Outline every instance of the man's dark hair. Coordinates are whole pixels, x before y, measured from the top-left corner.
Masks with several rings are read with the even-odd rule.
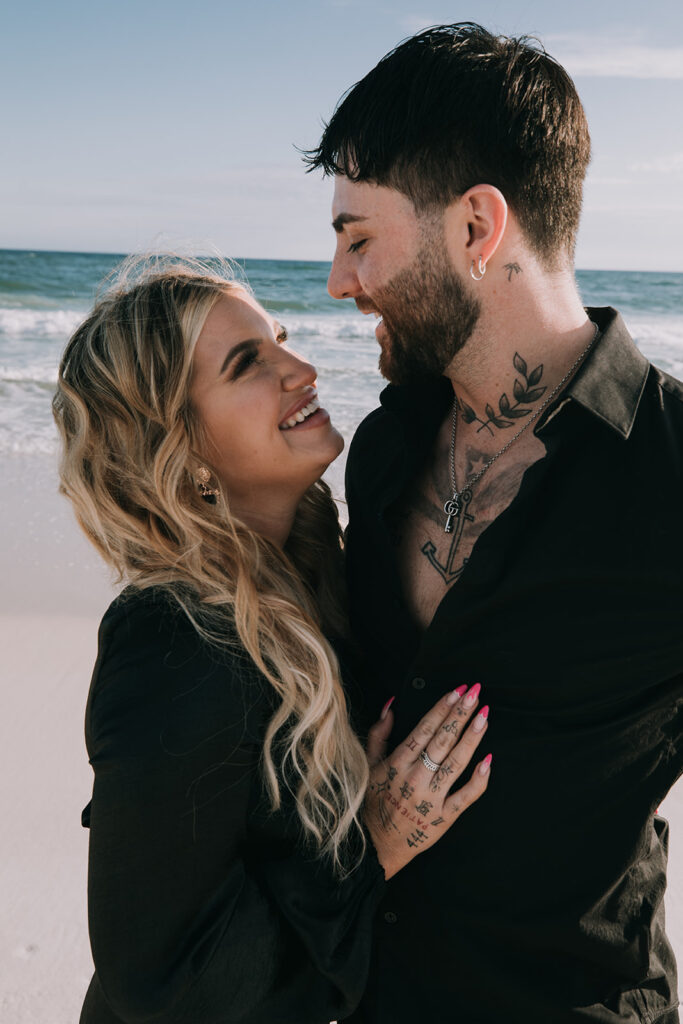
[[[585,114],[573,83],[566,71],[534,39],[497,37],[478,25],[468,22],[430,28],[402,42],[342,98],[324,132],[319,146],[305,155],[309,170],[320,168],[327,175],[340,173],[355,181],[365,181],[394,188],[409,197],[418,213],[444,207],[474,185],[485,183],[499,187],[534,249],[550,266],[573,252],[580,214],[583,182],[590,157],[590,140]]]

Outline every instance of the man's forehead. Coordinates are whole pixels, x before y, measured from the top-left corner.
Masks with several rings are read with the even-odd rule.
[[[341,232],[345,225],[367,219],[390,212],[398,212],[404,208],[412,213],[412,205],[405,195],[390,187],[366,181],[356,182],[342,175],[336,175],[332,208],[332,221],[335,231]]]
[[[368,193],[368,183],[362,182],[355,182],[343,175],[337,174],[334,179],[334,190],[332,206],[334,219],[342,215],[346,218],[353,216],[364,216],[366,212],[362,210],[363,199]]]

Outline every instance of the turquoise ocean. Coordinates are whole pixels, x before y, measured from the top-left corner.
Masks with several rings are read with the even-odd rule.
[[[60,356],[68,337],[91,306],[99,285],[123,257],[114,255],[0,250],[0,455],[52,454],[57,450],[57,439],[49,408]],[[325,292],[329,263],[320,262],[246,260],[237,262],[259,301],[287,327],[291,346],[318,367],[320,398],[348,442],[357,424],[376,404],[383,382],[377,370],[378,347],[374,335],[375,319],[361,316],[352,302],[337,302]],[[594,271],[580,271],[576,274],[584,305],[613,305],[621,311],[637,344],[649,359],[678,378],[683,378],[683,274]],[[343,460],[332,475],[335,485],[339,484]]]

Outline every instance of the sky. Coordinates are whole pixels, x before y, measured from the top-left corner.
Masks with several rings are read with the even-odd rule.
[[[594,146],[576,255],[578,268],[683,271],[683,4],[676,0],[645,4],[640,0],[478,0],[477,4],[449,0],[204,0],[200,3],[159,0],[24,2],[5,5],[2,17],[0,207],[0,248],[114,252],[189,245],[241,258],[330,260],[333,249],[330,210],[333,183],[305,171],[297,148],[313,147],[340,96],[401,39],[431,24],[474,19],[497,33],[537,35],[574,77],[588,116]]]

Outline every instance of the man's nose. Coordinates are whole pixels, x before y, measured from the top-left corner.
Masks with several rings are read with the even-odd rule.
[[[332,297],[337,299],[354,298],[362,292],[357,276],[345,253],[341,254],[337,253],[334,257],[327,284],[328,292]]]

